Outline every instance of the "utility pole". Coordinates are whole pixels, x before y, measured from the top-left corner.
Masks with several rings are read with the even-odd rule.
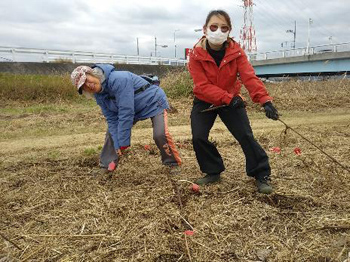
[[[329,39],[331,45],[333,45],[333,36],[331,36],[327,39]]]
[[[293,46],[294,50],[296,47],[296,22],[295,20],[295,25],[294,30],[290,30],[290,29],[285,31],[288,33],[293,33],[294,37]]]
[[[285,41],[281,43],[281,47],[285,49],[289,48],[288,47],[288,41]]]
[[[175,54],[175,58],[177,57],[177,53],[176,50],[177,52],[176,48],[177,50],[176,39],[176,32],[181,30],[177,29],[174,31],[174,44]]]
[[[137,42],[137,56],[139,56],[139,38],[136,38]]]
[[[311,25],[313,22],[314,21],[310,18],[309,17],[308,24],[308,35],[307,44],[306,53],[309,54],[310,50],[310,29]]]
[[[296,22],[295,20],[294,34],[294,50],[296,47],[296,31],[297,33],[296,29],[297,31],[296,26]]]
[[[155,49],[154,56],[157,57],[157,39],[155,36]]]
[[[154,50],[154,56],[157,57],[157,46],[159,46],[163,48],[167,48],[169,46],[167,45],[158,45],[157,42],[157,37],[155,37],[155,50],[154,48],[155,52]]]

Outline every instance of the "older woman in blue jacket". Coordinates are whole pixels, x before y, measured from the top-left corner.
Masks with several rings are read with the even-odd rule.
[[[159,86],[151,84],[143,78],[128,71],[115,71],[114,65],[106,64],[97,64],[91,67],[87,66],[79,66],[72,72],[71,77],[72,82],[75,86],[80,94],[93,95],[101,109],[108,123],[108,129],[106,135],[105,143],[102,149],[100,160],[101,167],[105,168],[114,169],[118,161],[118,157],[123,154],[123,151],[129,147],[131,143],[131,131],[133,124],[140,120],[151,119],[153,128],[153,137],[155,142],[161,153],[162,164],[172,167],[177,167],[181,165],[181,159],[169,133],[167,123],[167,110],[169,106],[165,93]]]

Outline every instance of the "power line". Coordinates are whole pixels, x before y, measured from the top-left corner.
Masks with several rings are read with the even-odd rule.
[[[329,38],[330,36],[334,36],[334,32],[328,29],[325,25],[321,23],[323,20],[320,15],[316,14],[313,10],[309,8],[305,8],[305,4],[300,1],[302,0],[293,0],[282,2],[278,2],[278,4],[282,3],[281,7],[288,8],[288,12],[276,12],[276,4],[275,4],[268,0],[260,1],[261,0],[256,0],[258,4],[256,10],[255,8],[255,13],[258,21],[257,25],[261,25],[274,28],[276,33],[281,29],[281,37],[285,38],[284,32],[287,30],[291,30],[290,28],[292,22],[297,21],[299,32],[298,37],[300,34],[300,32],[304,32],[309,19],[312,18],[314,23],[312,27],[313,34],[317,33],[318,36],[323,36]],[[269,23],[263,22],[270,20],[273,19],[275,23]],[[269,14],[273,13],[273,17],[269,16]],[[298,43],[301,41],[295,41]],[[302,21],[299,19],[302,18]]]
[[[295,26],[295,17],[291,17],[289,20],[287,16],[282,15],[278,15],[278,16],[274,14],[273,18],[275,21],[275,23],[269,23],[263,22],[264,25],[267,25],[267,27],[274,31],[274,35],[279,35],[280,39],[282,40],[289,39],[291,40],[281,42],[281,46],[284,42],[289,42],[292,44],[293,42],[293,47],[298,43],[293,36],[293,40],[292,41],[287,33],[287,30],[291,30],[291,28],[294,34]],[[271,13],[272,13],[271,9],[275,10],[277,8],[273,8],[269,3],[264,2],[264,5],[263,3],[259,4],[257,8],[256,7],[257,13],[256,11],[257,17],[262,17],[262,21],[271,21],[271,16],[265,15]]]
[[[267,13],[273,13],[273,19],[277,20],[278,21],[282,24],[289,24],[290,22],[295,20],[295,16],[291,16],[291,12],[289,12],[281,14],[281,12],[275,12],[276,8],[276,5],[274,5],[267,0],[265,0],[262,4],[261,3],[262,7],[266,12]],[[284,4],[280,6],[282,7],[286,7],[285,2],[281,2]],[[286,16],[290,17],[290,19],[287,19]]]
[[[299,14],[303,16],[305,20],[303,21],[307,21],[310,17],[311,19],[312,17],[314,24],[317,23],[319,27],[312,27],[320,33],[326,36],[329,36],[335,34],[331,32],[326,28],[327,27],[320,25],[322,24],[317,22],[319,21],[323,21],[323,19],[311,8],[305,8],[305,4],[303,3],[299,0],[292,0],[284,2],[288,5],[291,5],[289,4],[293,3],[295,8],[297,5]],[[324,31],[327,31],[327,34],[324,33]],[[302,11],[302,12],[299,11],[303,10]]]

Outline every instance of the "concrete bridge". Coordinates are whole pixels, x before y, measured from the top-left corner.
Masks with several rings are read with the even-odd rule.
[[[252,60],[251,62],[258,76],[268,78],[268,77],[285,76],[293,76],[316,75],[330,75],[343,74],[350,71],[350,50],[345,52],[327,52],[301,56],[280,58],[261,60]]]

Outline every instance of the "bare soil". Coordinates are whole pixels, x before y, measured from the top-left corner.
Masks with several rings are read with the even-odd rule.
[[[249,104],[248,111],[255,136],[270,157],[274,193],[268,196],[257,193],[254,181],[245,174],[245,160],[241,148],[218,119],[209,136],[216,144],[225,162],[226,170],[222,175],[222,182],[214,185],[201,187],[199,193],[191,192],[189,182],[201,176],[192,147],[189,120],[191,102],[188,98],[171,102],[175,110],[170,116],[169,124],[171,133],[180,151],[183,161],[181,175],[170,177],[169,170],[161,165],[160,155],[152,139],[151,125],[149,121],[138,123],[133,129],[131,151],[122,157],[116,172],[105,174],[98,166],[98,155],[102,145],[106,126],[97,106],[59,105],[67,110],[41,113],[1,113],[0,166],[0,261],[221,261],[349,261],[350,243],[350,173],[291,130],[287,130],[281,122],[269,120],[255,107]],[[280,96],[279,105],[283,120],[349,169],[350,160],[350,114],[347,96],[341,102],[338,97],[328,96],[328,107],[320,107],[322,101],[305,97],[287,106],[291,96]],[[183,210],[179,205],[177,195],[172,183],[172,178],[179,187]],[[294,153],[294,148],[301,148],[301,156]],[[280,154],[270,150],[274,147],[280,147]],[[187,229],[195,232],[192,236],[184,234]],[[150,145],[150,150],[145,149],[144,145]]]

